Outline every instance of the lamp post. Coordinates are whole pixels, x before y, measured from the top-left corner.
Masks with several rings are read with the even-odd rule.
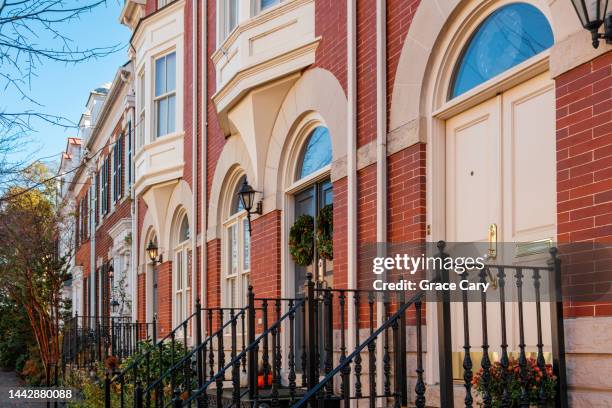
[[[238,193],[237,193],[241,202],[243,207],[247,213],[247,216],[249,228],[249,236],[251,233],[251,215],[256,214],[261,215],[263,212],[263,204],[261,200],[257,202],[255,211],[252,210],[255,199],[255,194],[257,191],[252,188],[248,183],[247,179],[245,178],[242,186]]]
[[[153,264],[154,265],[158,263],[162,263],[163,262],[163,258],[161,254],[158,257],[158,247],[156,243],[152,240],[150,240],[148,245],[146,249],[147,255],[148,253],[149,258]]]
[[[608,44],[612,44],[612,12],[606,14],[609,0],[571,0],[577,14],[583,27],[591,32],[592,40],[592,44],[594,48],[598,48],[600,39],[604,39]],[[599,29],[603,23],[604,25],[604,33],[599,33]]]

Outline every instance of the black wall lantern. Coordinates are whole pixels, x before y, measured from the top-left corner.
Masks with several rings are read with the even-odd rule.
[[[612,44],[612,13],[606,14],[609,0],[571,0],[578,16],[583,27],[591,32],[592,38],[592,44],[594,48],[598,48],[600,39],[605,39],[607,44]],[[599,33],[599,29],[603,23],[604,25],[604,33]]]
[[[152,241],[154,240],[150,240],[148,245],[146,249],[147,255],[148,253],[149,258],[154,265],[158,263],[162,263],[163,261],[162,255],[158,255],[158,246]]]
[[[246,176],[240,190],[237,193],[244,209],[246,209],[249,228],[249,235],[251,232],[251,215],[256,214],[261,215],[263,212],[263,204],[261,200],[256,204],[256,208],[253,212],[252,210],[255,199],[255,193],[258,193],[248,184]]]
[[[118,315],[116,314],[118,313],[120,304],[118,300],[114,299],[110,302],[111,309],[114,315]]]

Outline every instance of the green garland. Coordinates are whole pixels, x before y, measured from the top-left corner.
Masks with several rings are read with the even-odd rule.
[[[296,263],[301,266],[307,266],[312,263],[314,255],[314,220],[312,216],[307,214],[303,214],[297,218],[290,230],[289,237],[289,247],[291,256]]]
[[[333,260],[333,204],[328,204],[321,209],[317,218],[317,251],[321,259]]]

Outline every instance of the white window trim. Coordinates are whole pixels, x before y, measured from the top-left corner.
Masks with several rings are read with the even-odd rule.
[[[152,97],[153,105],[154,118],[153,125],[153,131],[151,134],[151,141],[157,140],[157,139],[176,132],[177,124],[177,80],[178,74],[177,76],[178,67],[177,58],[178,56],[175,49],[172,49],[160,55],[156,56],[153,60],[152,92],[153,98]],[[174,88],[171,92],[166,92],[160,95],[156,95],[156,71],[157,61],[174,53],[175,55],[175,65],[174,81],[175,83]],[[158,135],[158,102],[164,99],[168,99],[173,96],[175,97],[174,114],[174,124],[175,129],[173,131]],[[167,61],[166,63],[165,71],[166,73],[166,85],[167,83]]]
[[[137,103],[138,109],[136,115],[136,120],[133,126],[136,127],[136,149],[141,149],[145,145],[145,141],[146,105],[146,96],[145,92],[146,88],[145,70],[143,68],[138,75],[136,87],[137,87]]]
[[[244,243],[245,237],[248,232],[243,225],[247,218],[246,210],[242,210],[227,217],[223,224],[224,229],[225,251],[224,256],[226,260],[223,273],[222,290],[222,304],[226,307],[236,307],[238,308],[246,306],[247,300],[242,295],[246,293],[245,289],[247,288],[250,281],[251,264],[252,260],[249,254],[249,268],[244,268]],[[231,261],[232,251],[231,244],[231,228],[236,227],[236,239],[238,251],[237,258],[237,268],[235,274],[231,269],[232,264]],[[233,306],[230,299],[229,284],[229,280],[235,280],[237,284],[235,287],[236,302]],[[249,253],[250,255],[251,243],[249,240]]]

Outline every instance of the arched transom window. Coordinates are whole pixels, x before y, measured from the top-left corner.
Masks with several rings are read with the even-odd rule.
[[[454,98],[468,91],[524,61],[551,47],[554,41],[552,30],[544,14],[534,6],[524,3],[512,3],[498,9],[483,21],[472,36],[463,52],[454,72],[454,77],[450,92],[449,99]]]
[[[305,148],[303,152],[301,161],[298,172],[298,179],[301,179],[330,164],[332,160],[332,152],[330,136],[327,128],[322,126],[318,126],[310,134]]]

